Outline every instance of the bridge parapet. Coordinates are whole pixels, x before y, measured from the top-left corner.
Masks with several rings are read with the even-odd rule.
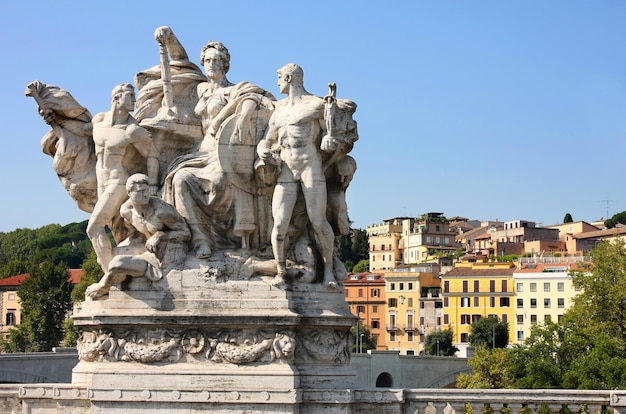
[[[324,412],[376,414],[380,413],[393,414],[423,413],[428,414],[463,414],[470,405],[474,413],[483,412],[483,408],[489,407],[494,414],[531,414],[548,409],[553,413],[560,413],[566,407],[572,413],[600,413],[604,406],[609,414],[626,414],[626,391],[566,390],[515,390],[455,389],[380,389],[332,390],[306,390],[301,396],[301,402],[308,406],[326,407]],[[209,412],[212,400],[221,400],[219,395],[200,396],[180,390],[144,390],[138,395],[121,390],[86,389],[66,384],[39,384],[17,385],[0,385],[0,413],[26,413],[30,414],[70,412],[80,414],[92,413],[95,405],[105,402],[103,396],[109,395],[123,405],[126,394],[131,399],[126,402],[136,409],[139,402],[146,410],[153,404],[175,403],[181,406],[187,404],[191,406],[199,403],[194,400],[201,397]],[[269,402],[274,397],[270,394],[264,396]],[[59,411],[49,411],[55,405]]]

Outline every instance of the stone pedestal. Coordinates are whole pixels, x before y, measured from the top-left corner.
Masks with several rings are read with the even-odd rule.
[[[90,411],[76,411],[93,413],[196,412],[303,412],[302,392],[309,391],[320,396],[323,403],[338,402],[332,395],[339,390],[353,389],[356,385],[355,373],[349,364],[351,341],[349,332],[354,320],[345,302],[343,288],[334,291],[318,283],[295,283],[286,290],[273,286],[271,277],[239,279],[237,264],[242,262],[235,252],[220,253],[208,262],[189,257],[182,269],[170,269],[162,280],[153,283],[143,278],[132,279],[112,289],[107,297],[86,301],[74,320],[82,331],[78,346],[80,361],[73,371],[72,383],[66,392],[75,399],[90,401]]]

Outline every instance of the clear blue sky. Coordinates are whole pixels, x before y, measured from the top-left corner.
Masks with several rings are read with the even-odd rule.
[[[199,49],[211,38],[227,45],[232,57],[229,79],[234,82],[248,80],[278,94],[275,70],[290,61],[300,64],[305,70],[305,85],[310,92],[324,96],[329,81],[338,83],[338,96],[356,101],[360,137],[352,154],[358,161],[358,171],[348,191],[349,215],[358,229],[395,216],[413,216],[432,211],[482,220],[531,220],[547,225],[561,222],[568,211],[575,220],[593,221],[626,210],[624,178],[626,165],[626,1],[531,0],[527,1],[325,1],[123,1],[19,1],[4,2],[0,19],[0,107],[1,133],[0,172],[4,184],[0,213],[0,231],[85,220],[89,216],[76,208],[52,171],[51,159],[42,153],[38,142],[48,129],[39,116],[34,100],[23,95],[26,84],[36,79],[65,88],[94,114],[109,109],[111,87],[123,82],[132,82],[135,72],[158,64],[158,47],[153,38],[154,29],[164,24],[172,27],[194,62],[199,63]]]

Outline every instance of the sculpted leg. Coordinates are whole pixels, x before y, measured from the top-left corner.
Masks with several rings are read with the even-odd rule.
[[[200,185],[199,181],[189,170],[185,168],[176,172],[173,179],[174,196],[175,206],[177,210],[186,220],[191,232],[191,246],[196,252],[197,258],[206,258],[210,257],[212,253],[209,238],[202,229],[202,220],[208,220],[201,211],[198,211],[198,201],[195,199],[200,197],[200,193],[206,195]]]
[[[114,184],[108,186],[100,197],[89,220],[86,231],[92,244],[97,257],[98,262],[105,273],[108,271],[109,264],[113,257],[113,249],[106,231],[106,226],[111,224],[114,217],[119,214],[120,207],[127,197],[124,185]]]
[[[274,220],[274,224],[271,236],[272,249],[277,265],[277,270],[276,283],[285,283],[286,267],[286,237],[291,217],[297,198],[297,184],[292,181],[287,183],[280,183],[276,185],[272,202],[272,213]]]
[[[114,284],[123,282],[127,276],[136,277],[145,276],[147,269],[147,262],[139,256],[124,255],[120,255],[113,258],[110,263],[109,269],[103,276],[99,282],[91,285],[86,290],[85,296],[95,298],[108,294],[112,285]]]
[[[308,216],[312,226],[316,244],[323,259],[324,265],[324,285],[332,288],[336,288],[337,282],[334,276],[333,265],[334,233],[326,218],[327,195],[325,181],[319,180],[311,186],[307,186],[303,181],[303,192],[305,199]]]

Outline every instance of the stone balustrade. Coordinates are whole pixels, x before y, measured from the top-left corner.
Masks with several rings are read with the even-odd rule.
[[[427,389],[358,389],[356,390],[311,390],[303,391],[301,401],[317,404],[318,409],[323,406],[326,412],[336,413],[385,414],[451,414],[460,413],[483,414],[519,414],[548,413],[547,408],[553,413],[589,414],[602,412],[618,414],[626,414],[626,391],[566,390],[505,390]],[[66,393],[57,391],[57,387],[68,388],[67,384],[46,384],[28,385],[13,384],[0,386],[0,413],[23,414],[38,414],[37,406],[46,406],[45,413],[50,413],[51,404],[66,410],[70,404],[62,396]],[[52,396],[42,398],[56,400],[45,403],[32,404],[32,395],[33,387],[40,391],[41,395]],[[85,413],[92,412],[87,408]],[[79,409],[76,413],[84,411]]]

